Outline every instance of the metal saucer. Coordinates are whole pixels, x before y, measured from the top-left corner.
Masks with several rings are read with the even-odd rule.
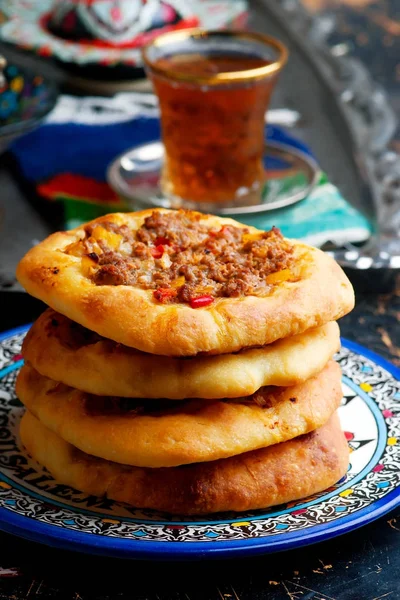
[[[268,140],[265,147],[264,162],[266,173],[266,180],[262,194],[262,200],[258,205],[225,207],[209,203],[196,204],[195,208],[204,212],[210,212],[223,215],[259,214],[292,205],[302,200],[309,195],[319,181],[321,171],[317,164],[310,156],[298,149],[291,146],[274,141]],[[107,173],[107,179],[109,184],[117,194],[123,198],[131,208],[135,210],[154,207],[173,208],[180,208],[180,203],[164,196],[159,186],[164,154],[163,143],[159,140],[135,147],[116,158],[109,167]]]

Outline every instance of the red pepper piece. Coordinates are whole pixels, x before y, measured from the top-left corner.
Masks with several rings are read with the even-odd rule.
[[[160,288],[158,289],[153,291],[153,297],[158,301],[161,303],[166,303],[171,299],[177,296],[177,291],[176,289],[168,288]]]
[[[151,250],[152,256],[156,259],[158,259],[162,257],[164,252],[164,246],[160,244],[161,245],[157,245],[156,247]]]
[[[162,236],[158,236],[154,241],[154,244],[155,246],[164,245],[170,246],[171,244],[170,240],[167,238]]]
[[[191,308],[198,308],[205,307],[213,303],[214,299],[212,296],[208,295],[203,295],[190,299],[190,304]]]

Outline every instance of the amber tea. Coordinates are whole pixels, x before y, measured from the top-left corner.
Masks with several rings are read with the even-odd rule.
[[[163,178],[164,188],[176,196],[198,202],[226,202],[237,196],[258,190],[263,181],[264,173],[262,159],[264,140],[264,116],[274,82],[274,78],[247,83],[246,85],[217,87],[174,85],[162,78],[154,77],[154,85],[161,105],[163,138],[167,155]],[[158,60],[156,64],[165,67],[169,64],[184,74],[203,75],[249,69],[265,65],[260,58],[240,56],[234,57],[229,56],[213,57],[187,57]]]
[[[162,189],[168,197],[181,200],[183,206],[197,207],[217,203],[224,206],[244,205],[258,202],[264,179],[263,159],[265,115],[281,64],[262,35],[256,37],[256,44],[248,44],[254,34],[218,32],[195,40],[195,44],[169,48],[169,44],[159,46],[164,51],[153,57],[149,70],[160,103],[162,134],[166,154],[162,179]],[[177,34],[167,34],[156,39],[168,38]],[[246,36],[238,43],[236,36]],[[218,39],[210,44],[210,37]]]

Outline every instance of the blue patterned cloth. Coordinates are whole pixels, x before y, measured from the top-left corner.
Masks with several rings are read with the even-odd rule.
[[[107,167],[114,158],[136,145],[159,139],[160,131],[157,105],[143,102],[144,95],[123,93],[111,98],[77,98],[69,96],[61,96],[55,109],[41,127],[16,141],[12,149],[24,176],[37,186],[38,192],[52,199],[63,201],[66,208],[66,229],[112,210],[121,210],[119,200],[108,186],[106,180]],[[263,229],[268,229],[275,225],[288,237],[303,239],[315,245],[321,245],[328,241],[339,243],[366,241],[372,229],[367,219],[349,204],[323,174],[318,185],[308,198],[292,206],[259,215],[241,216],[239,220]],[[306,145],[280,127],[269,126],[265,129],[267,139],[282,142],[311,155],[311,151]],[[280,168],[278,164],[271,164],[271,168]]]

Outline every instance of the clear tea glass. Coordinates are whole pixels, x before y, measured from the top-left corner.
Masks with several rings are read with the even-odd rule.
[[[287,59],[287,51],[284,45],[276,39],[258,33],[231,31],[205,31],[196,29],[173,32],[161,35],[143,49],[143,56],[147,71],[152,81],[159,100],[163,141],[165,149],[165,159],[161,181],[162,192],[177,206],[205,209],[218,205],[225,208],[259,203],[265,176],[263,161],[265,116],[277,78]]]

